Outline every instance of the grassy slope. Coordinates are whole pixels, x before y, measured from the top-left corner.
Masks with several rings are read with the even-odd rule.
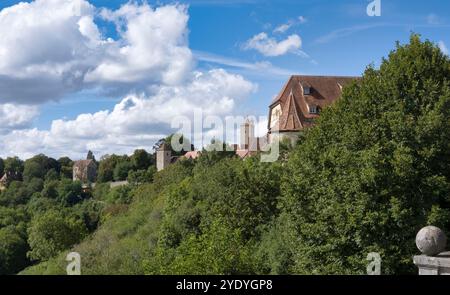
[[[164,194],[161,190],[156,188],[158,184],[147,184],[139,187],[133,192],[135,199],[127,211],[113,216],[110,216],[94,234],[78,245],[49,260],[23,270],[20,274],[28,275],[39,274],[65,274],[67,263],[65,260],[67,253],[74,251],[80,253],[81,257],[81,266],[82,274],[143,274],[142,265],[142,261],[146,254],[156,243],[158,230],[161,222],[161,218],[164,205]]]

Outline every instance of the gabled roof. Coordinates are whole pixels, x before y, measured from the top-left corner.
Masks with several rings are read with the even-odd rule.
[[[270,106],[271,109],[280,103],[282,110],[282,114],[279,120],[279,131],[297,131],[312,124],[311,119],[317,118],[319,114],[310,114],[309,107],[314,106],[321,109],[331,104],[341,96],[342,92],[342,87],[355,80],[361,79],[358,77],[320,76],[315,76],[293,75],[288,81]],[[303,91],[303,87],[311,87],[310,93],[305,95]]]
[[[7,181],[8,179],[7,173],[6,173],[0,178],[0,182],[3,183]]]
[[[285,114],[280,118],[279,129],[282,130],[300,130],[303,126],[301,122],[301,111],[296,99],[294,95],[292,89],[287,100],[282,108],[282,114]]]
[[[73,165],[74,169],[76,167],[82,170],[86,168],[92,163],[94,163],[95,162],[91,159],[86,159],[88,160],[81,160],[74,162],[74,167]]]
[[[18,180],[20,179],[20,175],[16,172],[5,172],[3,176],[0,179],[0,183],[5,184],[6,184],[11,181]]]

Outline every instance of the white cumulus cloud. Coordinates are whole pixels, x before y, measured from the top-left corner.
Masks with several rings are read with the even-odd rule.
[[[289,35],[285,40],[278,41],[274,38],[270,37],[264,32],[263,32],[256,35],[250,39],[244,44],[243,49],[248,50],[252,49],[256,50],[262,54],[266,56],[280,56],[289,53],[294,53],[298,54],[301,52],[300,47],[301,49],[302,42],[301,38],[297,34]]]
[[[185,5],[165,5],[154,8],[145,2],[130,2],[116,10],[98,9],[85,0],[36,0],[31,2],[17,4],[0,11],[0,151],[1,157],[17,155],[25,159],[41,152],[56,158],[65,155],[75,159],[83,157],[87,150],[93,150],[97,155],[130,153],[137,148],[150,149],[157,140],[175,131],[171,127],[172,120],[177,116],[192,117],[194,110],[200,108],[205,115],[223,116],[232,114],[238,103],[256,90],[257,86],[240,75],[232,74],[220,68],[203,71],[196,70],[194,57],[188,45],[188,13]],[[50,100],[59,100],[64,105],[64,96],[89,89],[100,90],[122,100],[111,109],[79,114],[74,118],[54,119],[48,129],[33,128],[33,122],[39,115],[39,105]],[[99,19],[112,23],[117,31],[114,40],[104,35],[104,31],[97,23]]]
[[[22,130],[15,130],[3,136],[4,140],[0,143],[0,152],[3,156],[12,154],[27,158],[35,154],[39,151],[57,157],[63,155],[68,155],[74,158],[82,157],[88,150],[92,150],[99,155],[115,153],[117,154],[130,153],[137,148],[143,148],[150,149],[155,141],[177,130],[171,129],[172,120],[178,116],[192,118],[195,109],[200,108],[205,116],[211,115],[222,116],[230,114],[238,102],[256,90],[256,85],[246,80],[241,76],[228,73],[221,69],[215,69],[207,72],[193,72],[190,80],[181,85],[161,87],[156,94],[149,96],[129,95],[122,99],[111,111],[107,110],[81,114],[72,120],[54,120],[49,130],[28,129]]]
[[[292,24],[291,23],[288,23],[280,25],[279,26],[275,28],[273,32],[276,33],[284,33],[291,28]]]
[[[0,10],[0,98],[0,102],[40,103],[50,100],[57,100],[67,94],[79,91],[86,88],[100,88],[112,93],[124,94],[132,90],[139,91],[147,91],[153,85],[177,84],[192,68],[193,58],[187,42],[187,27],[188,15],[185,5],[170,5],[153,8],[145,3],[140,5],[132,1],[115,11],[105,10],[98,14],[98,9],[85,0],[36,0],[29,3],[23,2]],[[95,21],[99,18],[115,23],[118,33],[117,39],[112,39],[102,35],[101,31]]]
[[[16,129],[21,129],[30,127],[31,124],[38,114],[38,109],[36,106],[18,105],[8,103],[6,104],[0,104],[0,134],[9,131]]]

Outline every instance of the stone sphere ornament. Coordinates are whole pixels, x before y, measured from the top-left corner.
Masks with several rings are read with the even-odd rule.
[[[419,231],[416,237],[416,245],[419,250],[424,254],[428,256],[434,256],[444,251],[445,251],[447,241],[447,237],[443,231],[437,227],[433,226],[426,226]]]

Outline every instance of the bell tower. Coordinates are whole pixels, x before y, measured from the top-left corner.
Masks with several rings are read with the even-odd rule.
[[[171,164],[171,160],[172,156],[171,155],[171,151],[169,147],[166,143],[163,143],[157,151],[156,153],[157,171],[160,171],[164,169]]]
[[[254,125],[253,121],[247,118],[244,123],[241,124],[240,129],[240,149],[245,150],[252,148],[252,146],[255,140],[254,129]]]

